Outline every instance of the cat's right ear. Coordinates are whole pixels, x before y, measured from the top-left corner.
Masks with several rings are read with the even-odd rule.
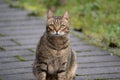
[[[48,19],[53,17],[54,16],[52,11],[49,9],[47,12],[47,17]]]
[[[66,11],[63,16],[65,18],[68,20],[69,19],[69,15],[68,11]]]

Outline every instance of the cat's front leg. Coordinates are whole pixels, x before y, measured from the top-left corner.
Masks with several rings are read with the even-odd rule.
[[[67,64],[68,66],[67,60],[64,60],[65,62],[64,61],[59,69],[58,74],[58,80],[67,80],[66,76]]]
[[[37,80],[46,80],[46,72],[40,72],[37,76]]]
[[[62,73],[58,73],[58,80],[66,80],[66,72],[60,72]]]
[[[47,68],[47,63],[43,62],[39,63],[39,66],[37,68],[38,72],[38,76],[37,79],[40,80],[46,80],[46,76],[47,72],[46,74]]]
[[[46,77],[47,65],[46,63],[37,63],[37,62],[36,60],[33,66],[33,72],[36,77],[37,80],[46,80]]]

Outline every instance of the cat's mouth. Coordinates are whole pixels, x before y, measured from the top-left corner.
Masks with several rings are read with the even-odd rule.
[[[62,33],[58,32],[54,32],[52,33],[51,34],[51,35],[56,36],[63,36],[65,34],[61,32]]]
[[[60,35],[57,31],[56,34],[56,35]]]
[[[57,33],[53,35],[56,36],[64,36]]]

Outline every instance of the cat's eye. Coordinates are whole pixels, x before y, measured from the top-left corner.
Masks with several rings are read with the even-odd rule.
[[[55,25],[52,24],[50,24],[48,25],[53,27]]]
[[[65,27],[65,25],[63,24],[61,24],[61,27]]]

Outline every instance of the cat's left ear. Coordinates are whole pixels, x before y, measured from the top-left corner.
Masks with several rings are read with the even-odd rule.
[[[53,17],[54,16],[52,11],[49,9],[47,12],[47,17],[48,19]]]
[[[69,15],[68,11],[66,11],[63,16],[64,18],[69,19]]]

